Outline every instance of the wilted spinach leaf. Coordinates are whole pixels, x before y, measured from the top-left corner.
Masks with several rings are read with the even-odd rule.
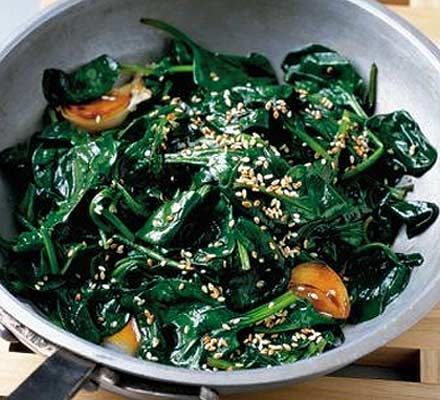
[[[390,248],[404,225],[409,239],[423,232],[439,217],[436,204],[404,198],[414,187],[403,174],[420,176],[432,167],[438,155],[409,114],[401,111],[386,115],[374,115],[378,68],[372,66],[368,90],[354,65],[344,56],[324,46],[314,45],[289,53],[284,61],[285,83],[279,85],[269,61],[259,53],[246,56],[222,54],[205,49],[177,29],[161,21],[142,18],[142,22],[174,36],[165,55],[151,64],[122,64],[104,55],[69,73],[53,69],[45,70],[42,89],[49,104],[43,119],[43,128],[26,143],[1,151],[0,164],[18,201],[16,210],[17,236],[0,239],[0,247],[4,256],[0,268],[0,281],[12,292],[32,301],[39,310],[56,324],[92,342],[115,346],[143,359],[185,368],[230,370],[274,366],[312,357],[339,345],[344,340],[342,329],[345,323],[365,321],[378,315],[406,288],[413,268],[423,264],[421,254],[397,254]],[[141,76],[152,97],[135,108],[136,87],[130,86],[130,113],[119,126],[91,134],[65,120],[59,106],[73,103],[86,110],[90,101],[100,98],[111,109],[113,88],[121,74]]]
[[[430,169],[437,159],[437,152],[429,143],[420,129],[420,127],[408,113],[404,111],[399,111],[390,114],[373,116],[369,121],[367,125],[378,137],[385,145],[391,155],[403,168],[405,173],[418,177],[422,175]]]
[[[119,76],[119,63],[107,55],[103,55],[83,65],[70,74],[58,69],[48,69],[44,71],[43,80],[43,92],[47,101],[53,105],[59,105],[73,103],[82,103],[96,99],[110,91],[115,84]]]

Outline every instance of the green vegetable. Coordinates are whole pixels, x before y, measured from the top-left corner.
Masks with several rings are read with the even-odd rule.
[[[365,89],[365,85],[361,77],[348,59],[342,56],[333,50],[321,45],[311,45],[288,54],[282,63],[282,67],[286,74],[286,80],[288,81],[297,76],[297,75],[314,78],[318,80],[326,81],[332,84],[339,85],[344,88],[347,92],[357,95],[362,95]]]
[[[362,322],[380,314],[384,311],[386,306],[398,296],[408,283],[411,272],[411,268],[419,266],[423,260],[420,255],[416,254],[412,255],[404,255],[396,254],[390,249],[381,245],[372,243],[359,248],[348,262],[344,275],[349,279],[349,287],[353,310],[350,319],[352,323]]]
[[[83,103],[98,98],[111,90],[119,76],[119,63],[107,55],[103,55],[80,67],[70,74],[58,69],[48,69],[44,71],[43,80],[43,92],[47,101],[52,105],[56,105],[74,103]]]
[[[432,167],[438,157],[436,151],[429,143],[412,117],[406,111],[399,111],[391,114],[374,116],[368,122],[368,126],[387,147],[396,161],[401,164],[406,174],[412,175],[418,177],[422,175]]]
[[[0,165],[15,194],[17,235],[0,240],[4,260],[0,268],[0,279],[13,293],[32,301],[52,322],[92,342],[102,343],[130,323],[136,325],[140,334],[136,357],[185,368],[230,370],[274,366],[312,357],[339,345],[343,340],[342,325],[375,318],[407,287],[413,269],[423,264],[422,255],[394,253],[391,246],[404,225],[409,239],[423,232],[439,217],[436,204],[405,198],[414,185],[401,178],[405,174],[419,177],[431,168],[438,156],[410,115],[402,110],[388,115],[374,115],[378,71],[373,64],[368,88],[352,63],[334,50],[316,44],[288,54],[283,63],[284,83],[279,85],[269,61],[262,55],[226,55],[205,49],[183,33],[160,20],[142,19],[143,23],[173,35],[168,54],[151,64],[121,64],[104,54],[69,74],[52,68],[44,72],[43,90],[49,105],[43,121],[43,129],[26,142],[0,152]],[[121,126],[92,135],[64,120],[55,106],[93,101],[110,92],[122,74],[141,74],[153,97],[128,116]],[[352,302],[348,321],[333,318],[312,299],[300,297],[300,285],[289,283],[293,269],[303,263],[324,262],[343,278]],[[331,282],[305,282],[303,289],[326,287]],[[305,272],[295,279],[307,277]]]
[[[244,85],[249,82],[267,83],[276,83],[275,73],[269,61],[263,56],[259,54],[252,54],[247,57],[215,53],[205,49],[197,44],[190,38],[182,32],[162,21],[144,18],[140,20],[143,24],[158,28],[171,34],[176,39],[184,43],[192,51],[194,80],[198,85],[212,91],[225,89],[240,85]]]

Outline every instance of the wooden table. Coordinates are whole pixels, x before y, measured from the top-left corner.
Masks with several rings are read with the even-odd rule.
[[[395,340],[384,347],[358,361],[350,371],[350,377],[338,376],[323,377],[306,383],[265,392],[227,396],[224,400],[391,400],[440,400],[440,305],[426,317],[411,329]],[[6,396],[41,364],[43,360],[41,356],[21,351],[0,340],[0,396]],[[440,45],[440,8],[421,8],[402,6],[393,6],[392,8],[424,32]],[[122,397],[102,392],[92,393],[80,392],[74,400],[122,400]],[[370,378],[372,374],[377,373],[378,380]],[[369,378],[362,377],[368,372]]]

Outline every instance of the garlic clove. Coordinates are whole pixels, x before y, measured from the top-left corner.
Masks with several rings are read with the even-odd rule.
[[[142,79],[136,78],[132,82],[112,91],[107,95],[86,104],[71,105],[63,106],[60,110],[63,117],[75,125],[90,132],[98,132],[114,128],[122,124],[129,114],[131,112],[135,110],[138,104],[151,98],[152,94],[150,90],[144,86]]]
[[[130,355],[135,355],[139,347],[140,339],[140,333],[136,322],[134,318],[132,318],[125,327],[118,332],[104,339],[103,344],[106,347],[112,348],[114,349]]]
[[[335,271],[325,264],[316,262],[309,262],[298,265],[292,270],[289,288],[295,292],[299,296],[308,300],[314,306],[317,311],[337,319],[347,319],[350,313],[350,302],[347,290],[342,280]]]

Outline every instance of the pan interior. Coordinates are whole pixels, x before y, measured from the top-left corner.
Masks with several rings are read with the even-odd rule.
[[[48,67],[69,69],[105,52],[122,60],[141,61],[155,60],[163,51],[166,41],[164,34],[139,24],[138,20],[143,16],[161,19],[176,25],[211,49],[234,53],[262,52],[270,58],[275,66],[279,66],[284,55],[292,49],[315,41],[333,48],[352,59],[365,77],[373,61],[379,68],[378,112],[387,112],[404,108],[413,115],[433,145],[440,149],[440,136],[437,131],[440,126],[440,64],[431,51],[411,33],[367,2],[359,1],[295,0],[227,0],[212,2],[200,0],[144,0],[76,0],[71,7],[60,6],[61,13],[40,25],[13,48],[0,63],[0,88],[3,95],[0,99],[0,150],[23,140],[38,129],[45,102],[42,96],[41,83],[42,71]],[[383,315],[369,322],[345,328],[346,342],[340,348],[306,363],[282,367],[284,372],[277,374],[266,371],[266,380],[301,379],[308,375],[323,373],[344,365],[395,336],[421,316],[440,296],[440,289],[435,295],[432,291],[440,286],[437,265],[440,255],[440,247],[435,245],[440,233],[440,224],[436,223],[427,232],[410,241],[401,233],[395,245],[401,251],[420,251],[425,257],[425,264],[414,272],[408,287]],[[416,189],[412,197],[440,203],[440,186],[436,182],[440,169],[438,162],[432,170],[416,182]],[[4,182],[0,179],[0,213],[2,217],[1,234],[13,233],[12,208],[13,201]],[[261,377],[253,379],[244,372],[239,374],[241,381],[227,381],[203,375],[204,382],[220,386],[263,383]],[[197,373],[193,373],[191,383],[198,383]],[[136,369],[140,375],[146,375],[146,370]]]

